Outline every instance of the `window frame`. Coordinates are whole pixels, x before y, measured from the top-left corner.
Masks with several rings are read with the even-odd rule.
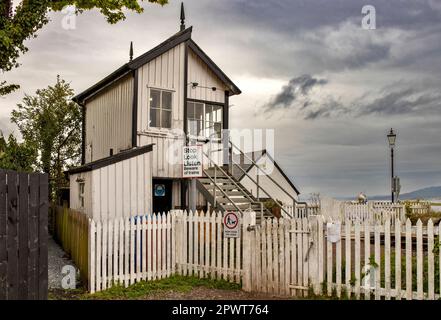
[[[207,138],[220,141],[222,138],[222,131],[224,122],[223,115],[223,111],[224,105],[215,102],[205,101],[198,101],[189,99],[187,102],[187,111],[186,120],[190,131],[190,125],[189,120],[197,121],[201,121],[201,132],[205,132],[207,129],[207,122],[214,128],[216,124],[220,124],[220,137],[218,136],[215,138],[206,137],[205,134],[202,136],[197,133],[196,137]],[[189,104],[193,104],[194,106],[198,105],[202,105],[202,113],[203,119],[200,120],[195,118],[189,118],[188,115]],[[207,106],[214,107],[218,107],[220,109],[220,113],[221,121],[210,121],[206,116]],[[196,115],[196,110],[194,110],[194,115]],[[190,132],[189,130],[189,134],[192,135]]]
[[[173,90],[156,87],[148,87],[148,114],[147,129],[160,129],[169,130],[173,129],[173,109],[174,95],[175,91]],[[155,126],[151,124],[151,109],[159,110],[159,122],[160,126]],[[159,108],[155,107],[152,107],[151,102],[151,96],[152,90],[159,92]],[[171,97],[170,102],[170,109],[163,108],[163,92],[170,93]],[[170,127],[163,127],[162,124],[163,116],[163,112],[170,112]]]
[[[79,207],[82,209],[84,209],[85,205],[85,182],[83,181],[79,181],[78,184],[78,195]]]

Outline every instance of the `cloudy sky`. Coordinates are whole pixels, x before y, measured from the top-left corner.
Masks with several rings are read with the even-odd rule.
[[[350,196],[362,191],[369,195],[389,193],[389,154],[386,135],[391,126],[398,131],[396,171],[401,178],[402,193],[441,183],[441,0],[306,0],[302,1],[252,0],[185,0],[187,26],[193,25],[193,38],[244,92],[231,99],[231,122],[233,128],[275,128],[275,157],[304,195],[314,192],[335,196]],[[163,7],[146,3],[144,14],[128,13],[126,21],[110,26],[95,10],[76,17],[74,30],[62,29],[62,13],[51,14],[52,21],[28,44],[30,51],[20,59],[21,67],[1,77],[21,85],[20,91],[0,99],[0,122],[3,132],[17,131],[9,121],[9,114],[25,93],[31,93],[54,82],[57,74],[69,81],[78,93],[127,61],[130,41],[134,41],[136,57],[177,31],[179,27],[179,1],[171,0],[169,5]],[[373,5],[376,10],[376,30],[368,30],[361,28],[363,5]]]

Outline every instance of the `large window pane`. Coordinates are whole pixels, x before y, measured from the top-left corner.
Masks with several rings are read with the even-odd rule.
[[[203,119],[203,110],[204,105],[199,103],[196,103],[195,106],[195,119],[202,121]]]
[[[160,108],[160,91],[158,90],[151,89],[150,92],[150,107],[156,108]]]
[[[152,108],[150,110],[150,126],[153,127],[160,127],[160,109],[156,109]]]
[[[190,119],[194,119],[195,117],[195,113],[194,109],[195,109],[194,103],[188,103],[187,106],[187,118]]]
[[[149,127],[166,128],[172,128],[172,98],[173,92],[156,89],[150,89],[149,105],[150,107],[150,120]]]
[[[164,128],[171,128],[171,111],[166,110],[162,110],[162,114],[161,127]]]
[[[218,122],[222,122],[222,106],[215,105],[214,107],[213,105],[213,109],[214,119],[213,121]]]
[[[214,124],[214,129],[216,137],[216,138],[220,139],[221,137],[222,124],[219,122],[218,122]]]
[[[163,91],[162,94],[162,108],[164,109],[171,110],[172,108],[172,93],[167,91]]]

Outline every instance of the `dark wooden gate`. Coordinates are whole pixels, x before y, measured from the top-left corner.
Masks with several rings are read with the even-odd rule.
[[[11,300],[16,299],[47,299],[48,283],[48,247],[48,175],[36,173],[18,173],[13,171],[0,169],[0,300],[5,299]]]

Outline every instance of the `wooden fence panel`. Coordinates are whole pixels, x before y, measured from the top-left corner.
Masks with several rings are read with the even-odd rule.
[[[22,300],[33,299],[47,299],[48,269],[47,265],[48,211],[48,178],[47,174],[27,173],[19,173],[9,170],[0,170],[0,299],[18,299]]]
[[[8,287],[7,278],[7,269],[8,265],[7,252],[7,215],[6,196],[7,192],[6,175],[6,171],[0,169],[0,300],[5,300],[7,297],[7,285]]]

